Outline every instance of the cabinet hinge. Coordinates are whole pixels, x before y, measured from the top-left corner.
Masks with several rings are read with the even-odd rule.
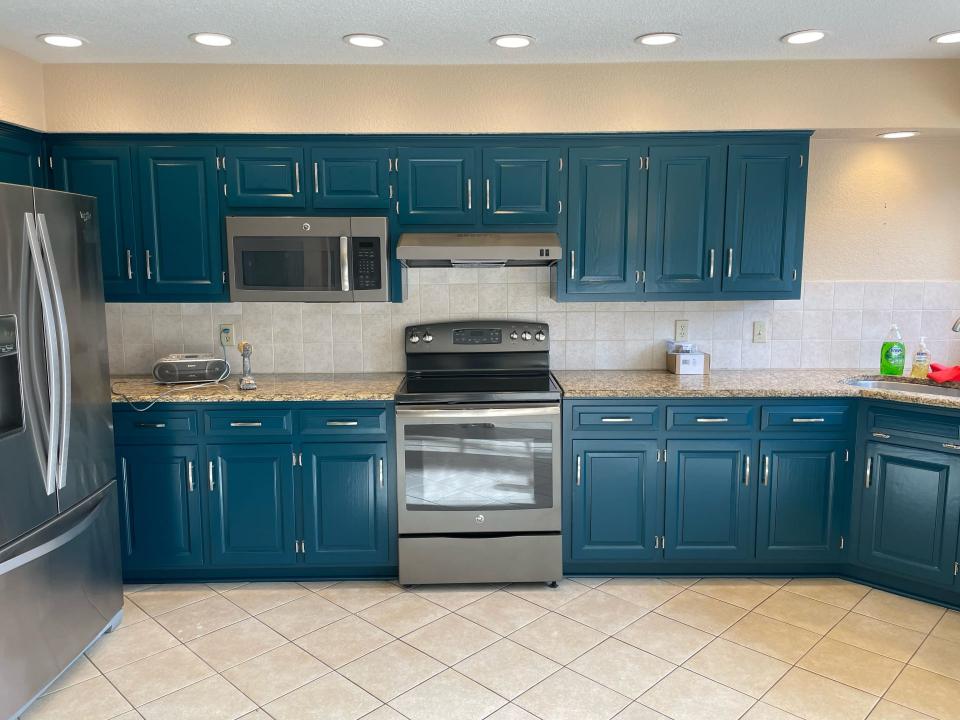
[[[840,550],[844,550],[845,546],[845,540],[844,536],[840,536],[839,548]]]

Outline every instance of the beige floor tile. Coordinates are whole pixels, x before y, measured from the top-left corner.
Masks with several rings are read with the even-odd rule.
[[[249,613],[256,615],[297,599],[311,592],[296,582],[253,582],[223,593],[226,598]]]
[[[504,639],[457,664],[455,669],[502,696],[512,700],[558,670],[561,666],[549,659],[510,640]]]
[[[223,593],[240,587],[249,583],[244,581],[245,582],[220,582],[206,583],[207,586],[219,593]]]
[[[869,716],[869,720],[930,720],[930,716],[891,702],[883,698],[877,705]]]
[[[520,597],[550,610],[555,610],[566,603],[586,593],[591,588],[580,583],[567,579],[563,579],[558,582],[558,588],[552,588],[545,583],[517,583],[507,586],[506,590]]]
[[[403,589],[394,583],[386,581],[348,581],[335,584],[317,591],[320,595],[351,612],[355,613],[403,592]]]
[[[95,667],[85,655],[80,655],[47,690],[44,694],[58,691],[96,677],[100,676],[101,672]]]
[[[488,720],[539,720],[533,715],[512,703],[504,706],[489,716]]]
[[[806,720],[862,720],[870,713],[878,698],[853,688],[798,668],[792,668],[764,698],[764,702],[794,714]]]
[[[750,611],[777,591],[774,587],[750,578],[704,578],[695,584],[691,589],[698,593],[703,594]]]
[[[960,643],[960,613],[949,609],[930,634],[936,637]]]
[[[562,669],[517,698],[514,703],[539,717],[554,720],[608,720],[613,717],[630,703],[629,699],[595,682],[566,669]]]
[[[220,676],[216,675],[142,706],[139,710],[146,720],[196,720],[200,718],[204,720],[235,720],[255,710],[255,705],[238,690]]]
[[[166,585],[155,585],[137,592],[134,600],[139,607],[153,617],[215,595],[215,591],[203,584],[168,584]]]
[[[324,627],[297,640],[296,644],[332,668],[338,668],[394,640],[392,636],[376,627],[357,617],[351,615]]]
[[[795,663],[821,639],[817,633],[752,612],[722,634],[723,638],[783,661],[791,664]]]
[[[286,639],[253,617],[191,641],[187,646],[217,671],[221,672],[286,643]]]
[[[719,637],[700,651],[683,665],[684,667],[738,691],[756,698],[762,697],[790,668],[789,664]]]
[[[177,645],[178,641],[154,620],[150,619],[102,636],[86,653],[88,657],[100,671],[105,673],[125,665],[150,656]]]
[[[571,663],[569,668],[631,699],[636,699],[677,667],[673,664],[614,638],[609,638]]]
[[[850,613],[827,634],[830,638],[904,662],[908,661],[924,640],[924,634],[879,620],[855,613]]]
[[[659,579],[661,579],[676,585],[682,588],[689,588],[701,579],[700,577],[684,576],[664,576]]]
[[[943,607],[903,597],[890,593],[873,589],[864,598],[854,609],[855,612],[923,633],[929,633],[938,623],[946,612]]]
[[[309,593],[305,596],[257,615],[259,620],[290,640],[297,639],[348,615],[343,608],[313,593]]]
[[[776,588],[780,588],[787,584],[790,580],[790,578],[774,577],[757,577],[753,579],[766,584],[770,585]]]
[[[362,657],[338,669],[342,675],[384,702],[390,701],[445,669],[443,665],[427,655],[401,641],[395,641]]]
[[[797,664],[800,667],[877,696],[882,696],[903,668],[903,663],[881,655],[825,637]]]
[[[417,595],[451,611],[455,611],[488,595],[498,590],[502,586],[493,584],[453,584],[451,585],[429,585],[417,587],[412,591]]]
[[[610,577],[604,577],[600,576],[596,577],[592,576],[588,576],[584,577],[580,576],[574,576],[569,578],[570,579],[583,585],[596,589],[611,579]]]
[[[393,635],[397,637],[407,634],[447,614],[449,611],[413,593],[403,593],[382,602],[359,613],[360,617]]]
[[[368,714],[363,716],[362,720],[408,720],[397,711],[387,705],[382,705],[381,707]]]
[[[604,634],[570,619],[554,613],[549,613],[512,634],[510,639],[554,661],[564,665],[606,639]]]
[[[150,617],[147,613],[142,610],[131,598],[125,596],[123,604],[123,620],[119,627],[128,627],[144,620]]]
[[[746,614],[746,610],[730,604],[695,592],[691,590],[686,590],[665,603],[657,609],[658,613],[717,636],[735,623]]]
[[[217,595],[158,616],[157,621],[183,643],[251,617],[247,613],[223,597]]]
[[[846,615],[847,611],[841,608],[790,592],[781,590],[755,608],[755,612],[765,616],[774,618],[819,634],[824,635],[838,622]]]
[[[123,589],[123,594],[132,594],[155,586],[152,584],[124,584]]]
[[[318,593],[320,591],[335,585],[339,581],[333,580],[317,580],[315,581],[300,581],[299,584],[312,592]]]
[[[449,614],[403,637],[405,642],[447,665],[451,666],[497,641],[501,638],[491,631],[467,619],[455,614]]]
[[[41,697],[21,716],[21,720],[108,720],[133,708],[110,683],[101,675],[51,694]]]
[[[641,703],[676,720],[738,720],[755,701],[751,697],[682,668],[679,668],[639,698]]]
[[[296,645],[287,644],[263,654],[223,672],[224,677],[258,705],[262,706],[288,693],[293,691],[330,672],[330,668]]]
[[[713,640],[713,636],[707,633],[653,612],[644,616],[617,634],[617,638],[675,664],[681,664]]]
[[[960,643],[942,639],[931,636],[926,639],[912,659],[908,664],[950,677],[955,680],[960,681]]]
[[[481,720],[505,704],[506,700],[452,669],[447,669],[393,700],[391,704],[410,720],[449,720],[453,718],[460,720]]]
[[[549,612],[540,606],[506,592],[497,592],[483,598],[460,609],[457,613],[501,635],[507,635]]]
[[[590,590],[560,607],[556,612],[589,626],[606,634],[613,634],[634,622],[647,612],[636,605],[620,598],[597,590]]]
[[[337,673],[330,673],[267,705],[264,709],[276,720],[358,720],[379,707],[381,703],[377,699]]]
[[[784,590],[826,603],[850,610],[870,591],[869,587],[838,578],[795,578],[783,586]]]
[[[213,669],[184,646],[179,645],[108,673],[107,678],[134,706],[138,707],[202,680],[215,674]]]
[[[669,720],[669,719],[650,708],[635,702],[627,707],[615,716],[614,720]]]
[[[110,720],[143,720],[143,716],[135,710],[132,710],[115,717]],[[246,720],[246,718],[250,718],[253,720],[258,720],[249,716],[245,716],[240,720]]]
[[[682,587],[658,578],[640,577],[636,578],[615,578],[599,587],[602,592],[616,596],[633,604],[645,610],[652,610],[669,600],[683,591]]]
[[[957,720],[960,716],[960,682],[944,676],[911,666],[907,666],[886,694],[886,699],[942,720]]]
[[[797,716],[762,702],[758,702],[743,716],[742,720],[798,720]]]

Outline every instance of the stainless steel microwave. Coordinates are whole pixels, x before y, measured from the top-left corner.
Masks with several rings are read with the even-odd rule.
[[[226,218],[228,250],[230,297],[232,301],[289,301],[322,302],[389,301],[388,242],[388,223],[385,217],[253,217],[231,216]]]

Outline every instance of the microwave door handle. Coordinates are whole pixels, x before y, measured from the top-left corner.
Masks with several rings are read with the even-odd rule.
[[[340,247],[341,290],[347,293],[350,289],[349,276],[349,238],[341,235],[339,239]]]

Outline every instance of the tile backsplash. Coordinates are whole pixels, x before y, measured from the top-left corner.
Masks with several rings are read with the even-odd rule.
[[[934,361],[960,365],[960,336],[951,330],[960,312],[960,282],[806,282],[801,300],[734,302],[557,303],[550,298],[548,270],[541,268],[506,269],[426,269],[409,271],[409,298],[403,303],[312,304],[308,303],[107,304],[110,364],[113,374],[147,374],[156,358],[172,352],[220,352],[216,329],[219,322],[234,322],[237,337],[253,343],[253,373],[317,373],[403,370],[404,364],[402,339],[404,326],[432,321],[486,318],[542,321],[552,328],[551,365],[554,369],[663,369],[665,339],[672,338],[676,319],[689,320],[690,340],[712,354],[713,368],[878,368],[880,344],[891,323],[898,323],[911,356],[918,337],[926,335]],[[766,321],[769,342],[752,343],[753,322]],[[239,371],[239,355],[230,347],[227,354],[234,372]]]

